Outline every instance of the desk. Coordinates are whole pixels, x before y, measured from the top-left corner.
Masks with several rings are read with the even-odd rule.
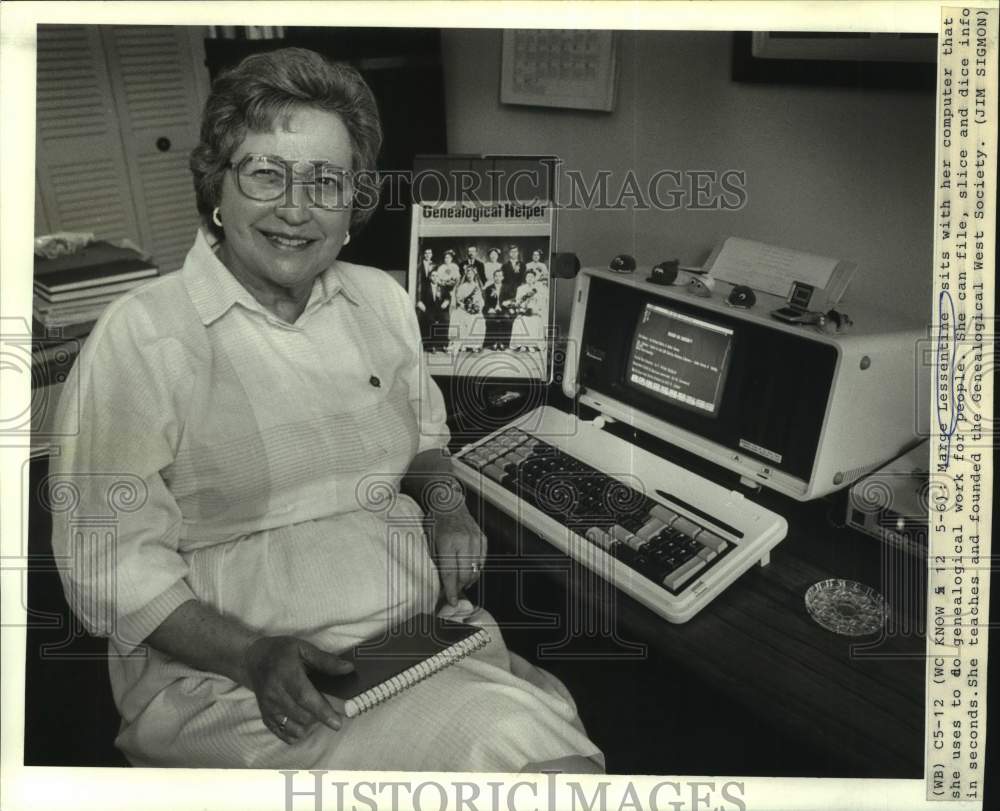
[[[471,507],[490,539],[490,553],[478,597],[500,622],[510,648],[561,677],[574,694],[592,737],[605,750],[611,772],[917,778],[923,775],[925,562],[830,521],[844,516],[834,499],[803,504],[763,491],[749,497],[787,518],[790,530],[766,567],[755,566],[686,624],[673,625],[589,573],[497,509],[472,497]],[[883,636],[852,639],[832,634],[811,621],[802,599],[810,584],[832,577],[859,579],[885,594],[893,611]],[[659,448],[673,460],[697,469],[698,462],[679,450]],[[738,486],[717,470],[711,477],[728,487]]]
[[[826,515],[838,516],[836,506],[826,501],[804,504],[762,492],[751,498],[788,518],[789,535],[773,552],[770,566],[750,570],[686,624],[672,625],[590,574],[499,511],[472,498],[470,506],[490,538],[490,553],[477,596],[501,623],[510,648],[561,677],[575,697],[588,731],[606,753],[610,772],[621,773],[919,778],[922,774],[924,675],[924,564],[856,532],[831,526]],[[37,618],[28,627],[26,699],[26,763],[33,765],[123,765],[111,744],[118,721],[108,686],[104,641],[70,633],[69,614],[48,548],[50,525],[37,488],[47,473],[47,458],[33,460],[29,488],[32,495],[28,603]],[[892,637],[876,642],[838,637],[815,625],[804,610],[803,595],[808,585],[831,576],[859,579],[881,589],[893,607]],[[56,655],[38,656],[44,643],[57,646]],[[851,653],[852,644],[870,648]]]

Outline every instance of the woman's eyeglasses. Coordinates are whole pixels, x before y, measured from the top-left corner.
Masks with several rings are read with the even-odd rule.
[[[296,162],[270,155],[248,154],[236,162],[230,162],[229,167],[234,170],[237,186],[242,194],[251,199],[263,202],[272,202],[283,198],[286,205],[293,205],[293,185],[302,185],[308,188],[311,201],[315,206],[332,210],[350,208],[354,193],[353,183],[350,171],[321,160],[301,162],[307,169],[300,173],[295,172]]]

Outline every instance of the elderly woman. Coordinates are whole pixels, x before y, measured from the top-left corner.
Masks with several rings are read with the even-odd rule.
[[[598,769],[603,759],[579,723],[572,700],[558,681],[508,652],[494,627],[490,646],[357,718],[344,719],[341,704],[313,688],[306,669],[341,675],[351,669],[336,654],[419,611],[434,611],[441,594],[453,607],[476,579],[485,555],[485,539],[464,506],[444,449],[449,438],[441,393],[421,368],[419,329],[405,292],[379,270],[337,261],[337,254],[372,211],[376,187],[354,180],[373,166],[382,138],[375,100],[357,72],[301,49],[252,56],[214,84],[191,163],[203,226],[181,270],[135,291],[112,304],[86,343],[59,407],[68,439],[53,461],[54,546],[70,604],[91,632],[110,637],[110,676],[122,722],[116,743],[136,766],[437,770]]]

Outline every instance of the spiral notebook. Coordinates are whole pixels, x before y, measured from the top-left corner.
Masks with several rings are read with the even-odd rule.
[[[449,620],[424,613],[416,615],[406,622],[389,630],[383,637],[366,641],[341,654],[340,658],[354,663],[354,671],[344,675],[335,676],[312,670],[308,675],[318,690],[344,700],[346,717],[351,718],[369,710],[485,646],[491,640],[486,630],[477,626]]]

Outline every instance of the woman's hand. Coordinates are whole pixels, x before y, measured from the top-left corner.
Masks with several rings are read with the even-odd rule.
[[[438,568],[445,597],[451,606],[457,604],[463,590],[477,581],[486,555],[486,539],[466,507],[464,490],[454,477],[451,459],[444,448],[432,448],[421,452],[414,457],[401,481],[401,490],[416,501],[426,516],[432,555]]]
[[[306,673],[306,665],[331,675],[341,675],[352,671],[353,665],[301,639],[291,636],[261,637],[251,643],[245,651],[243,662],[248,684],[255,693],[263,721],[270,731],[287,744],[292,744],[302,737],[319,721],[335,731],[342,727],[343,704],[336,699],[337,707],[313,686]]]
[[[452,509],[433,513],[431,518],[433,554],[440,575],[443,591],[449,604],[455,605],[461,596],[463,591],[478,580],[486,555],[487,545],[485,536],[463,503]]]

